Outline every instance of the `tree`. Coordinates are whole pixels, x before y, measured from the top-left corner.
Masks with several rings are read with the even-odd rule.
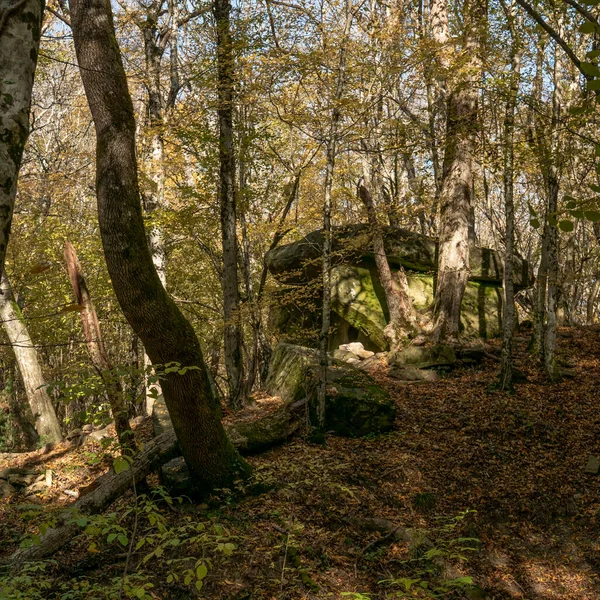
[[[217,81],[219,140],[219,200],[220,204],[223,264],[222,280],[224,321],[224,350],[229,389],[229,405],[236,410],[242,407],[244,389],[244,370],[242,348],[242,332],[240,318],[238,272],[238,255],[235,174],[236,170],[233,121],[234,85],[234,72],[235,68],[230,18],[231,8],[230,0],[215,0],[213,9],[217,35]]]
[[[332,244],[331,233],[332,190],[340,122],[342,116],[340,105],[345,87],[345,76],[347,65],[347,49],[351,25],[354,17],[351,0],[345,0],[344,7],[344,25],[336,72],[329,129],[326,140],[326,164],[323,194],[323,231],[322,274],[323,298],[321,330],[319,335],[320,375],[321,379],[319,392],[318,405],[319,437],[324,434],[325,418],[325,403],[327,388],[329,362],[328,351],[330,325],[331,297],[331,248]]]
[[[4,272],[0,286],[0,317],[14,353],[24,385],[27,398],[35,424],[35,429],[39,437],[45,442],[56,442],[62,439],[61,428],[53,405],[48,393],[37,349],[32,340],[22,315],[15,301],[14,295],[7,275]]]
[[[391,351],[395,351],[401,343],[416,331],[416,319],[412,307],[412,303],[408,293],[408,282],[404,268],[400,265],[397,273],[392,273],[385,250],[383,236],[371,195],[364,185],[359,185],[359,196],[366,208],[373,239],[373,250],[379,278],[385,293],[386,301],[390,317],[388,325],[384,329],[384,335],[389,344]]]
[[[94,122],[97,140],[96,187],[99,223],[107,266],[120,305],[127,319],[140,338],[154,365],[179,365],[181,369],[167,374],[162,381],[163,394],[183,454],[199,492],[206,492],[216,487],[229,487],[236,479],[249,475],[250,469],[229,441],[218,418],[218,402],[212,393],[207,369],[198,340],[191,326],[167,294],[153,265],[144,230],[135,151],[135,124],[133,108],[114,28],[110,3],[102,0],[72,0],[71,7],[74,41],[84,87]]]
[[[522,50],[521,45],[520,35],[516,28],[514,9],[514,3],[507,7],[505,6],[511,37],[510,62],[510,72],[508,82],[508,93],[506,102],[503,129],[504,136],[503,145],[503,175],[505,218],[506,222],[503,285],[504,291],[501,369],[499,377],[499,389],[512,391],[513,387],[512,345],[515,326],[515,311],[513,269],[515,238],[514,175],[514,138],[515,112],[520,79]]]
[[[112,365],[105,348],[96,311],[80,264],[75,250],[71,243],[67,241],[65,245],[64,255],[71,284],[81,319],[85,340],[92,363],[94,367],[104,382],[118,438],[122,449],[135,450],[135,443],[131,438],[127,409],[124,399],[122,386],[112,371]]]
[[[481,75],[481,57],[482,31],[486,14],[486,3],[482,0],[467,0],[462,11],[465,16],[464,23],[462,57],[464,64],[456,68],[447,101],[447,121],[440,204],[439,249],[437,283],[434,308],[432,337],[437,340],[452,338],[459,334],[461,305],[469,274],[469,226],[471,218],[471,201],[473,181],[472,168],[477,122],[477,84]]]
[[[33,83],[38,55],[44,6],[43,0],[0,0],[0,56],[4,57],[0,65],[0,273],[4,272],[5,259],[11,228],[18,178],[23,152],[29,133],[29,116]]]

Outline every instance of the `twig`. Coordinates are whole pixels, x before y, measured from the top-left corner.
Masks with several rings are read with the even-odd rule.
[[[286,542],[284,555],[282,569],[281,577],[280,594],[281,594],[283,590],[284,580],[285,569],[288,550],[289,540],[290,535],[289,532],[286,535]]]

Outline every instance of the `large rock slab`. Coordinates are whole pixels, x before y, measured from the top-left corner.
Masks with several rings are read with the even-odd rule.
[[[326,400],[326,430],[342,436],[356,437],[388,431],[392,428],[396,412],[396,408],[388,393],[375,383],[373,378],[350,365],[335,360],[328,370],[328,382]],[[306,399],[308,403],[311,422],[316,425],[317,396],[319,384],[319,356],[317,350],[288,344],[279,344],[274,350],[266,386],[268,393],[279,396],[287,403],[293,403]]]
[[[282,283],[294,284],[310,282],[321,275],[321,259],[323,243],[323,230],[318,230],[291,244],[280,246],[268,252],[265,257],[266,263],[271,273]],[[384,227],[383,232],[385,248],[390,265],[413,271],[432,273],[437,270],[437,240],[419,234],[405,229]],[[356,264],[364,259],[373,262],[373,257],[371,236],[369,225],[360,224],[336,228],[333,231],[333,264]],[[502,285],[503,262],[500,254],[493,250],[470,245],[470,280]],[[514,282],[517,289],[531,286],[533,282],[533,269],[527,262],[519,258],[514,259]]]
[[[383,349],[387,347],[387,343],[383,334],[383,330],[387,324],[385,295],[377,277],[370,269],[361,268],[348,265],[342,265],[331,269],[331,309],[356,329],[361,332],[379,348]]]
[[[449,346],[444,344],[440,344],[435,346],[410,346],[401,351],[396,353],[393,359],[393,363],[397,366],[402,368],[410,366],[419,369],[426,369],[434,367],[452,366],[456,361],[456,356],[454,350]]]

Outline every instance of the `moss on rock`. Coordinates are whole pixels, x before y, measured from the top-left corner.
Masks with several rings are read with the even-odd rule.
[[[325,426],[327,431],[332,431],[338,435],[349,437],[357,437],[385,432],[392,428],[396,412],[396,408],[388,393],[380,387],[376,383],[369,375],[349,365],[335,360],[328,373]],[[319,378],[319,356],[316,350],[288,344],[279,344],[274,351],[266,387],[270,394],[279,396],[286,402],[294,403],[307,398],[311,423],[316,424],[316,413]]]

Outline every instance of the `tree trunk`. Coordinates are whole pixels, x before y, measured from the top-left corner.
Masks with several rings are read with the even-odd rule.
[[[150,218],[153,213],[164,206],[165,173],[164,164],[164,141],[163,134],[164,120],[163,101],[160,87],[161,63],[165,48],[165,38],[158,33],[158,21],[163,2],[155,1],[149,5],[143,22],[140,26],[144,42],[145,71],[148,94],[148,117],[150,133],[150,149],[145,158],[144,165],[150,185],[143,195],[143,209]],[[152,222],[147,235],[153,262],[162,284],[166,289],[166,247],[162,229],[156,222]],[[155,398],[161,394],[160,383],[149,384],[146,377],[146,414],[151,415]],[[152,367],[148,355],[144,352],[144,366],[147,372]]]
[[[432,336],[436,340],[455,338],[459,334],[461,305],[469,274],[469,225],[471,217],[472,177],[472,164],[477,126],[477,86],[481,73],[480,48],[481,30],[485,16],[486,6],[483,0],[472,0],[464,6],[465,15],[463,52],[467,62],[458,73],[447,100],[447,118],[446,139],[440,200],[439,252]]]
[[[235,187],[235,155],[233,129],[234,59],[230,19],[231,5],[230,0],[216,0],[213,7],[217,30],[217,67],[220,177],[219,199],[220,203],[223,259],[223,275],[222,280],[224,319],[224,351],[229,390],[229,406],[236,411],[242,407],[244,387],[244,375],[242,347],[242,335],[239,304],[237,229]]]
[[[512,358],[513,338],[515,323],[515,312],[513,268],[515,237],[514,184],[514,136],[515,114],[518,90],[520,81],[521,59],[521,43],[514,22],[514,5],[511,5],[508,17],[512,40],[510,53],[511,63],[511,72],[509,78],[509,91],[505,109],[504,128],[504,165],[503,174],[505,217],[505,245],[503,283],[504,295],[501,364],[499,379],[499,386],[501,390],[510,391],[514,390],[513,381],[513,369]]]
[[[555,359],[556,335],[557,331],[558,259],[557,253],[558,239],[558,230],[555,223],[549,222],[547,231],[548,239],[547,280],[546,322],[544,332],[543,355],[543,362],[546,373],[551,380],[556,380],[558,376]],[[558,206],[559,185],[554,167],[548,179],[548,200],[547,221],[551,221],[556,221]]]
[[[38,54],[44,8],[44,0],[0,0],[0,90],[0,273],[4,272],[5,257],[10,233],[19,172],[24,148],[29,134],[29,116],[32,90]]]
[[[338,131],[341,113],[338,105],[343,95],[345,80],[346,60],[348,37],[353,17],[350,5],[350,0],[345,0],[345,21],[338,62],[329,133],[326,146],[326,165],[324,187],[323,218],[322,284],[323,290],[322,322],[319,337],[320,369],[320,384],[319,388],[317,412],[319,425],[315,440],[319,441],[323,438],[325,421],[325,405],[329,362],[328,349],[331,309],[331,219],[332,203],[331,196],[338,139]]]
[[[561,159],[561,131],[560,122],[562,110],[561,73],[562,63],[559,49],[555,47],[553,76],[554,82],[550,130],[545,122],[537,122],[535,148],[541,173],[544,181],[546,200],[546,207],[542,240],[542,249],[536,289],[536,303],[534,320],[533,350],[539,354],[546,374],[552,381],[558,377],[554,356],[556,340],[558,287],[558,230],[557,225],[558,215],[559,178]],[[543,44],[539,43],[538,52],[538,73],[534,82],[534,90],[538,96],[541,92],[541,85],[543,53]]]
[[[402,342],[415,332],[416,320],[412,307],[412,302],[408,294],[408,281],[403,267],[399,266],[397,273],[393,274],[390,268],[385,250],[382,232],[378,221],[374,204],[370,192],[362,184],[359,188],[359,196],[366,208],[372,233],[373,251],[379,279],[384,291],[388,308],[390,319],[388,324],[384,329],[383,333],[392,351],[398,349]]]
[[[590,288],[589,294],[586,305],[586,325],[590,325],[594,324],[594,320],[595,314],[596,303],[600,290],[600,278],[596,273],[596,277]]]
[[[37,350],[22,319],[22,315],[17,312],[15,300],[10,283],[5,272],[1,282],[0,299],[0,313],[5,331],[15,354],[16,360],[23,380],[27,398],[35,423],[35,428],[38,435],[45,442],[56,442],[62,439],[60,425],[50,398],[46,389],[46,383],[42,371]]]
[[[218,401],[212,393],[207,370],[198,340],[193,329],[167,294],[153,265],[144,230],[135,151],[135,124],[132,105],[114,28],[110,3],[103,0],[71,0],[72,24],[76,51],[86,94],[96,129],[97,143],[96,188],[100,229],[108,269],[117,298],[129,323],[140,338],[154,366],[175,362],[191,370],[166,374],[161,383],[164,397],[184,457],[200,493],[219,487],[230,487],[236,479],[249,475],[250,468],[229,441],[218,418]]]
[[[89,354],[93,365],[103,381],[114,421],[117,434],[121,448],[135,451],[135,443],[131,435],[126,404],[121,383],[112,370],[112,365],[104,346],[98,319],[76,252],[71,243],[66,240],[64,254],[68,272],[76,302],[81,306],[80,314],[84,336]]]

